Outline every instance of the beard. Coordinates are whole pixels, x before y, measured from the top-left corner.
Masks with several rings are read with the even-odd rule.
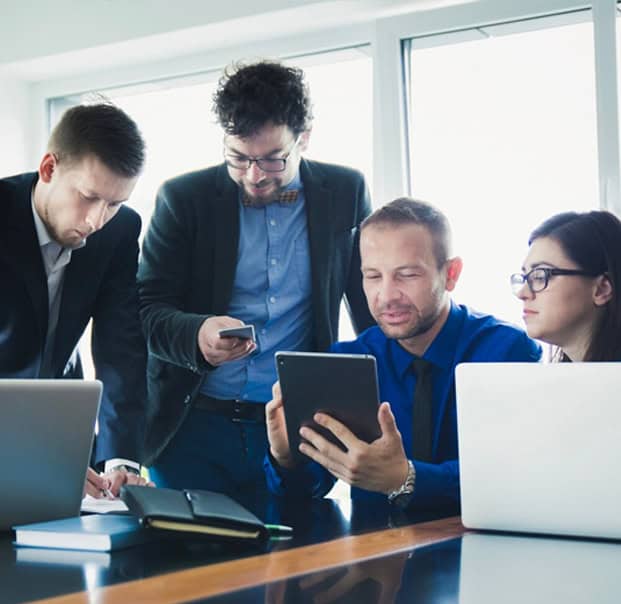
[[[243,182],[238,182],[238,188],[239,187],[244,205],[248,207],[259,208],[264,207],[278,200],[278,198],[282,192],[287,188],[278,182],[266,184],[266,188],[270,187],[272,184],[276,185],[272,193],[266,196],[258,196],[250,194]]]
[[[377,309],[377,312],[373,313],[378,325],[388,338],[399,340],[406,340],[420,336],[428,332],[432,329],[443,312],[445,305],[445,291],[439,282],[432,290],[430,297],[423,308],[419,308],[415,304],[399,303],[389,303]],[[410,312],[410,319],[405,324],[397,325],[391,325],[382,320],[382,313],[387,312]]]
[[[44,210],[44,223],[50,237],[62,247],[73,250],[82,247],[85,238],[81,238],[76,231],[72,231],[74,234],[70,237],[62,235],[54,222],[50,217],[49,208],[46,206]]]
[[[386,324],[381,318],[381,313],[388,309],[388,307],[379,310],[377,321],[378,325],[388,338],[399,340],[407,340],[421,335],[428,332],[435,324],[442,311],[442,307],[438,306],[427,312],[423,312],[413,305],[409,306],[390,307],[390,311],[402,310],[411,312],[414,316],[406,325],[395,326]]]

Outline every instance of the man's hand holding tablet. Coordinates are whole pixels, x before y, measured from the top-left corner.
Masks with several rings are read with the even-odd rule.
[[[266,423],[271,455],[279,466],[290,469],[310,458],[325,468],[334,476],[353,486],[387,494],[399,487],[408,475],[409,466],[389,403],[378,404],[378,395],[375,359],[367,355],[349,355],[287,352],[275,354],[280,382],[275,384],[272,393],[274,398],[266,406]]]
[[[379,404],[375,362],[375,358],[365,355],[348,355],[305,353],[275,353],[280,382],[273,387],[273,400],[266,405],[266,420],[271,455],[279,465],[291,469],[308,457],[320,464],[336,477],[354,486],[369,490],[388,493],[399,487],[407,476],[409,468],[399,432],[388,403]]]

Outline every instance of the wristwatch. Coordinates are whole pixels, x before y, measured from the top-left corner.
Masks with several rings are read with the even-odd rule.
[[[416,475],[414,466],[411,460],[407,460],[408,466],[408,472],[405,481],[399,488],[388,493],[388,501],[399,509],[405,509],[409,504],[414,494],[415,477]]]
[[[139,476],[141,472],[137,469],[131,466],[120,464],[122,465],[117,465],[109,469],[110,472],[117,471],[119,471],[134,474]]]

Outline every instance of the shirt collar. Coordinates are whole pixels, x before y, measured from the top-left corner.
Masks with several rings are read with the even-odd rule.
[[[441,367],[446,369],[452,366],[454,351],[456,347],[460,331],[461,319],[461,312],[458,306],[451,299],[449,314],[443,326],[422,357],[430,362],[435,366]],[[397,340],[391,339],[389,343],[393,363],[396,369],[397,375],[403,376],[411,370],[412,362],[417,357],[403,348]]]
[[[36,209],[34,201],[34,188],[31,194],[31,205],[33,217],[39,245],[41,248],[45,246],[53,241],[48,232],[45,226]]]
[[[303,185],[301,180],[299,167],[294,177],[290,183],[282,190],[282,193],[292,190],[298,190],[298,195],[294,202],[289,201],[287,202],[279,201],[277,205],[284,207],[288,207],[290,208],[298,204],[300,200],[300,195],[303,189]]]
[[[449,314],[444,325],[423,356],[433,364],[446,369],[452,367],[454,355],[460,334],[460,328],[463,322],[462,311],[451,299]]]
[[[285,187],[284,191],[295,189],[299,190],[303,189],[303,185],[301,179],[299,166],[297,171],[295,175],[291,182]]]

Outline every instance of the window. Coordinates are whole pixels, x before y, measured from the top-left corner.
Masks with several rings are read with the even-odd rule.
[[[587,11],[572,23],[538,30],[532,21],[412,40],[406,46],[406,60],[409,64],[410,181],[413,195],[436,205],[446,213],[453,228],[455,253],[464,259],[464,269],[455,294],[456,300],[521,325],[521,305],[510,293],[508,275],[518,270],[526,253],[528,234],[549,215],[567,210],[584,211],[598,206],[598,192],[593,30]]]
[[[140,127],[147,145],[147,164],[128,204],[141,214],[144,235],[153,209],[156,192],[162,181],[176,175],[222,162],[222,132],[210,110],[219,75],[218,71],[189,77],[101,91],[108,98],[128,113]],[[304,69],[310,88],[315,119],[307,157],[347,165],[358,169],[365,174],[370,187],[372,182],[372,61],[365,46],[295,58],[287,61]],[[54,125],[65,109],[86,99],[94,93],[52,99],[50,103],[50,122]],[[82,339],[80,349],[86,375],[94,375],[90,355],[90,331]],[[342,311],[341,339],[352,339],[353,331],[346,315]]]

